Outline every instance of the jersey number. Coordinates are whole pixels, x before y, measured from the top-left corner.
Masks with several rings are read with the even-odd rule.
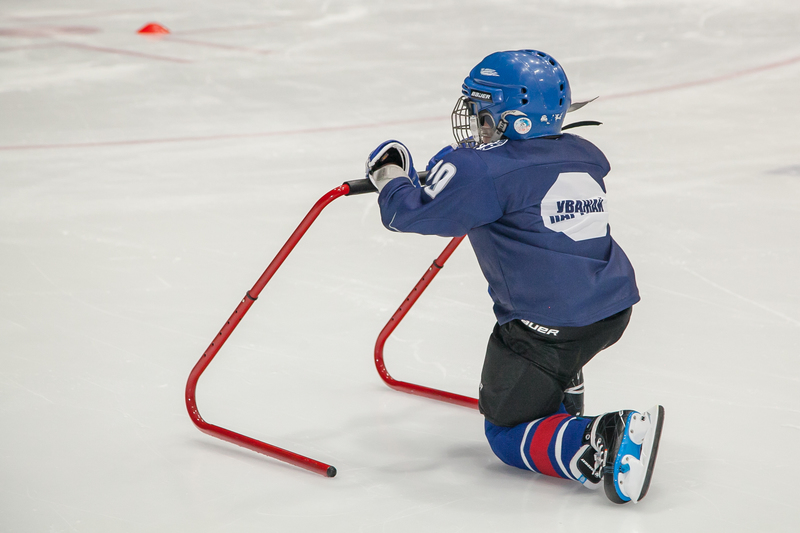
[[[455,176],[457,169],[453,164],[440,161],[432,168],[424,189],[427,194],[433,199],[443,190],[451,179]]]

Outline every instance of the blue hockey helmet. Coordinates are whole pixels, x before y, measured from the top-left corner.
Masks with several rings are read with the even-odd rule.
[[[565,72],[558,62],[546,53],[534,50],[499,51],[488,56],[472,69],[462,86],[462,95],[452,113],[453,132],[457,143],[471,146],[495,141],[503,137],[513,140],[559,135],[567,111],[571,103],[571,91]]]

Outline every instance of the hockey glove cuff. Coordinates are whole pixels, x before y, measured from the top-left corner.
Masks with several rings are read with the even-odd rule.
[[[393,179],[401,177],[409,179],[404,170],[399,166],[392,164],[388,164],[383,166],[369,174],[369,178],[378,191],[380,193],[385,186]]]

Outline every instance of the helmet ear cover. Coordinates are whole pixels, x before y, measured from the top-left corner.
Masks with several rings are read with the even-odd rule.
[[[500,121],[497,127],[497,131],[503,134],[505,133],[509,124],[508,116],[521,117],[527,117],[526,114],[518,110],[509,110],[502,113],[500,117]],[[513,120],[516,121],[516,119]]]

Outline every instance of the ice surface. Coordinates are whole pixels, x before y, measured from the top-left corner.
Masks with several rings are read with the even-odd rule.
[[[0,7],[0,421],[0,532],[489,531],[796,531],[800,426],[800,206],[800,137],[797,133],[800,81],[800,7],[795,0],[603,1],[192,1],[5,0]],[[192,425],[182,401],[187,375],[207,345],[315,200],[341,182],[362,177],[365,154],[386,137],[404,140],[420,165],[450,139],[448,116],[467,71],[488,52],[518,48],[539,48],[556,56],[568,71],[576,100],[601,96],[569,120],[600,120],[605,125],[576,131],[603,148],[614,168],[607,182],[613,232],[636,266],[642,297],[625,338],[586,367],[589,412],[665,405],[666,421],[654,483],[642,504],[619,507],[577,485],[505,467],[488,449],[477,412],[392,391],[381,382],[371,362],[374,338],[447,240],[389,233],[381,227],[374,195],[338,199],[324,211],[199,382],[198,404],[206,420],[335,465],[340,475],[329,480],[204,435]],[[387,364],[396,377],[474,396],[492,317],[483,279],[465,242],[387,344]],[[174,33],[150,39],[135,32],[147,22],[160,22]]]

